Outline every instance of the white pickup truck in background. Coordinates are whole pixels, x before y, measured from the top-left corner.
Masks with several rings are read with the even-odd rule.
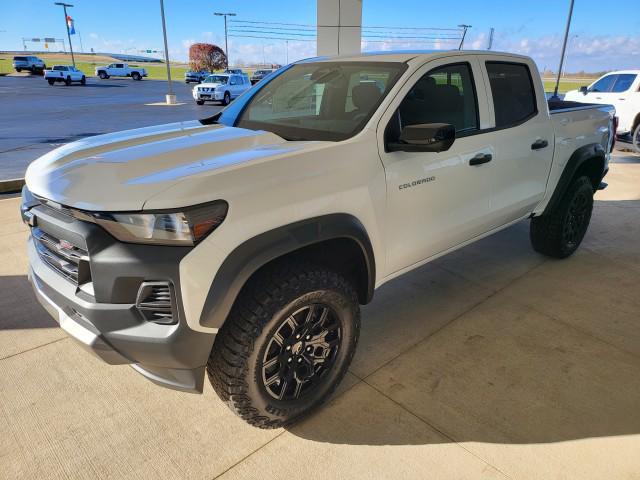
[[[315,58],[288,65],[251,88],[228,107],[209,118],[95,136],[64,145],[33,162],[27,170],[21,212],[31,234],[28,241],[29,275],[38,299],[69,335],[110,364],[127,364],[158,385],[201,393],[206,372],[217,394],[244,420],[263,429],[291,424],[324,403],[346,373],[358,343],[361,304],[370,303],[377,287],[441,256],[523,220],[529,220],[532,248],[550,257],[565,258],[577,250],[589,226],[595,192],[602,188],[615,138],[614,107],[559,101],[548,104],[539,72],[529,57],[480,51],[443,51],[430,53],[404,52]]]
[[[577,90],[568,91],[564,100],[584,103],[601,104],[609,104],[615,107],[618,120],[617,134],[623,136],[630,135],[636,149],[640,154],[640,70],[626,70],[611,72],[603,76],[588,86],[584,86]]]
[[[44,77],[50,85],[54,85],[57,82],[63,82],[68,86],[72,84],[72,82],[77,82],[82,85],[86,85],[86,78],[84,73],[73,66],[60,65],[52,66],[52,69],[44,71]]]
[[[146,69],[139,67],[131,67],[126,63],[112,63],[112,64],[95,68],[95,75],[104,80],[112,76],[117,77],[130,77],[134,80],[140,80],[147,75]]]

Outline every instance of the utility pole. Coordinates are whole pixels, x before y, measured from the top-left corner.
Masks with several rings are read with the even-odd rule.
[[[490,32],[489,41],[487,50],[491,50],[492,48],[493,43],[494,35],[495,30],[494,27],[491,27]]]
[[[169,106],[176,103],[176,97],[172,89],[172,84],[170,68],[168,49],[168,44],[167,39],[165,18],[163,0],[160,0],[160,4],[162,25],[164,41],[164,54],[167,72],[168,82],[168,92],[166,95],[166,102]]]
[[[559,100],[558,94],[559,84],[563,68],[570,27],[574,5],[574,0],[570,0],[570,6],[566,26],[563,44],[561,55],[559,68],[557,74],[557,78],[553,96],[552,95],[552,99]]]
[[[230,17],[236,16],[236,13],[228,13],[214,12],[215,17],[216,16],[223,16],[224,18],[225,40],[225,54],[227,61],[227,67],[228,69],[230,65],[229,61],[228,46],[227,23],[227,16],[232,16]]]
[[[69,26],[67,20],[67,7],[74,7],[72,6],[74,5],[61,2],[56,2],[53,4],[64,7],[63,8],[64,14],[64,19],[67,32],[70,49],[72,60],[73,65],[75,68],[75,61],[71,40]]]
[[[466,35],[468,29],[472,27],[472,25],[461,24],[457,26],[464,29],[463,32],[462,38],[459,46],[459,50],[463,50],[462,49],[464,45],[464,42]]]

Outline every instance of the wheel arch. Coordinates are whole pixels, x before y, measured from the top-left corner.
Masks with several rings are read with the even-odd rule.
[[[330,214],[285,225],[259,235],[244,242],[234,249],[224,261],[218,270],[209,289],[200,318],[200,323],[203,327],[220,328],[226,319],[241,290],[251,278],[261,270],[282,259],[311,260],[337,269],[354,281],[360,303],[365,304],[371,301],[375,284],[375,260],[372,246],[365,228],[357,218],[348,214]]]
[[[545,214],[556,208],[562,198],[574,179],[579,176],[587,175],[591,180],[595,192],[598,188],[600,183],[606,172],[606,156],[604,148],[597,143],[582,146],[575,151],[568,161],[559,179],[553,194],[544,211]]]

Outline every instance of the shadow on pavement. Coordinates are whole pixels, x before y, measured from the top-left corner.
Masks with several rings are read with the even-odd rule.
[[[25,275],[18,276],[0,276],[0,330],[51,328],[55,328],[59,326],[40,305],[36,299],[31,287]]]

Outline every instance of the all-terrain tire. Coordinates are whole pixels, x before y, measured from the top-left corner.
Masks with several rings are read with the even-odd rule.
[[[355,352],[360,326],[360,314],[358,298],[353,286],[342,275],[323,267],[287,261],[266,269],[251,278],[242,290],[225,323],[218,333],[207,366],[208,376],[217,394],[239,416],[251,425],[261,428],[276,428],[291,424],[314,410],[327,400],[345,374]],[[294,355],[303,355],[316,339],[318,325],[323,328],[331,313],[332,329],[339,325],[340,331],[329,341],[326,333],[320,341],[328,345],[338,345],[331,355],[325,356],[332,361],[319,367],[320,374],[304,387],[307,381],[300,382],[297,370],[291,373],[297,363],[304,368],[299,357],[288,359]],[[266,373],[267,357],[274,348],[279,349],[275,372],[290,372],[268,386],[272,373]],[[290,328],[290,334],[282,333],[292,317],[298,329]],[[308,325],[309,318],[315,318],[313,329],[303,329],[302,325]],[[275,396],[273,390],[278,388],[280,392]],[[314,372],[316,367],[311,367],[308,372]]]
[[[586,176],[582,176],[575,179],[569,187],[556,207],[551,211],[541,216],[532,218],[530,228],[530,238],[534,250],[545,255],[556,258],[565,258],[573,254],[582,241],[587,230],[592,213],[594,189],[590,179]]]

